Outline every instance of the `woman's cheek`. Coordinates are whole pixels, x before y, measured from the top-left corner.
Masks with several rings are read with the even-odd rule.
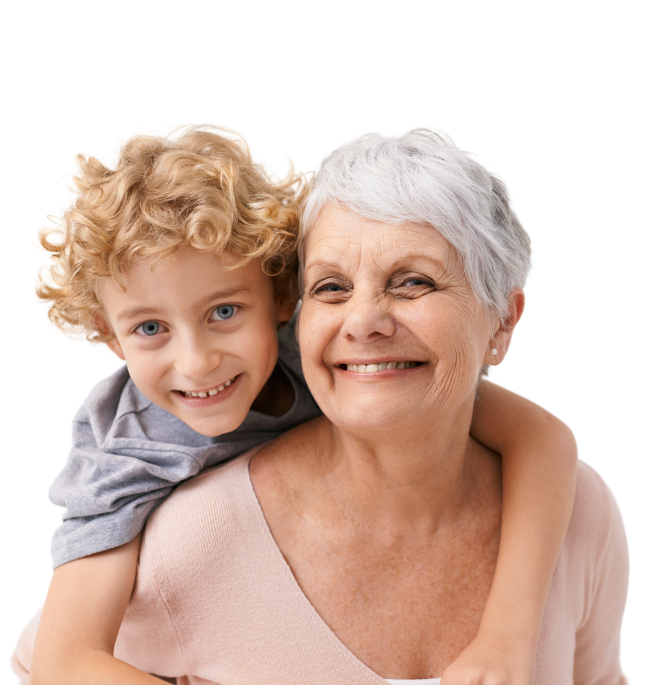
[[[479,356],[478,351],[482,336],[476,331],[464,327],[454,333],[441,360],[437,381],[441,402],[448,406],[455,406],[466,401],[469,395],[474,394],[482,365],[483,355]]]

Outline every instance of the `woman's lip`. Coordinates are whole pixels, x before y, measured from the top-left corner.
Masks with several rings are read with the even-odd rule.
[[[420,362],[409,368],[394,368],[380,369],[372,371],[360,371],[347,368],[342,368],[343,364],[335,366],[334,368],[336,372],[357,378],[372,378],[392,376],[415,372],[427,366],[427,362]],[[379,362],[383,364],[388,362]],[[379,363],[375,365],[379,367]],[[371,366],[367,364],[366,367]]]
[[[384,358],[376,360],[360,359],[341,360],[334,363],[334,366],[349,365],[378,365],[382,363],[399,362],[413,362],[421,364],[427,363],[421,360],[412,358],[399,358],[393,357],[391,358]]]

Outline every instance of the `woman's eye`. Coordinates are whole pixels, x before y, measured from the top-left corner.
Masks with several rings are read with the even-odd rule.
[[[347,287],[350,287],[349,283],[341,282],[337,281],[322,282],[314,287],[312,292],[315,294],[320,293],[337,293],[345,291]]]
[[[221,305],[213,310],[213,319],[223,320],[231,318],[236,312],[236,307],[232,305]]]
[[[139,326],[135,331],[146,336],[153,336],[157,334],[160,330],[160,323],[153,321],[148,321]]]
[[[401,279],[397,279],[394,286],[398,288],[410,287],[431,288],[436,287],[432,280],[426,277],[417,275],[404,275]]]

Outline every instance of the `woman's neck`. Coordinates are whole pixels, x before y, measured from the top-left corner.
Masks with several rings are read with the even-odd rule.
[[[388,430],[360,431],[350,427],[336,427],[324,420],[319,427],[320,436],[316,457],[321,480],[334,504],[351,516],[381,525],[386,531],[419,528],[425,533],[451,517],[455,517],[483,479],[478,477],[483,467],[490,467],[486,460],[486,451],[468,436],[473,406],[470,402],[453,415],[427,421],[422,420],[401,428],[394,425]]]

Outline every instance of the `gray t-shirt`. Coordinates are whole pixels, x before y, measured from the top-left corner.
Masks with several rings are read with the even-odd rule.
[[[295,399],[292,407],[282,417],[273,417],[251,410],[239,428],[217,437],[203,436],[143,396],[131,380],[125,367],[97,385],[90,394],[73,421],[73,445],[68,461],[50,489],[50,498],[54,504],[65,507],[62,524],[55,532],[52,543],[52,552],[54,567],[73,560],[127,543],[139,533],[155,507],[181,482],[196,475],[202,470],[237,456],[253,447],[277,437],[285,431],[319,415],[320,411],[305,385],[298,350],[294,340],[294,327],[290,324],[279,332],[279,365],[293,384]]]

